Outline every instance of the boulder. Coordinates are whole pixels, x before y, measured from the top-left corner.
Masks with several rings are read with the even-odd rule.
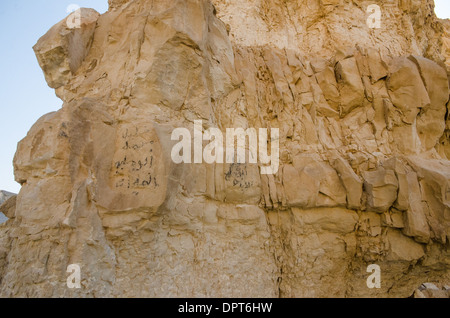
[[[356,174],[348,163],[348,162],[341,158],[336,158],[333,163],[333,166],[338,173],[340,179],[345,188],[347,197],[347,208],[356,210],[361,208],[361,202],[363,190],[363,183],[360,177]]]
[[[344,116],[350,112],[357,107],[362,106],[365,97],[364,92],[364,86],[358,68],[356,60],[354,57],[351,57],[338,62],[335,69],[338,86],[341,98],[340,101],[340,106],[341,116]]]
[[[81,8],[74,12],[68,17],[57,24],[48,31],[37,43],[33,48],[37,57],[39,63],[44,73],[47,82],[50,87],[56,89],[66,84],[79,68],[88,54],[92,43],[97,20],[99,17],[99,13],[93,9]]]
[[[364,188],[367,194],[367,210],[377,212],[383,213],[389,210],[397,199],[398,181],[394,171],[381,167],[377,170],[363,172]]]

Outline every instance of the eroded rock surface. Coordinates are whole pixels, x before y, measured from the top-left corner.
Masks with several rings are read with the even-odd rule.
[[[35,50],[47,81],[65,103],[60,111],[43,116],[19,144],[14,163],[16,180],[23,185],[14,205],[13,219],[0,229],[0,296],[50,297],[73,296],[114,297],[409,297],[425,281],[449,281],[450,197],[450,153],[448,119],[449,87],[445,65],[445,30],[432,11],[432,1],[393,1],[393,5],[382,8],[386,15],[381,29],[368,29],[366,6],[344,1],[296,1],[110,0],[110,11],[100,16],[84,8],[80,28],[73,30],[63,20],[39,40]],[[193,131],[194,120],[202,120],[204,130],[211,128],[278,128],[280,132],[280,167],[275,175],[262,174],[257,163],[175,164],[171,158],[171,132],[181,126]],[[68,289],[66,268],[71,264],[81,264],[82,289]],[[366,282],[370,263],[379,265],[382,273],[381,289],[368,289]]]

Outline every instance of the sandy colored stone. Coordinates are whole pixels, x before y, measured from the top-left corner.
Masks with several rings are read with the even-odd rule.
[[[403,231],[407,235],[413,237],[418,241],[423,243],[427,243],[430,237],[430,233],[428,223],[423,209],[424,205],[422,201],[422,197],[418,180],[416,172],[411,172],[406,175],[409,193],[409,208],[404,215],[404,221],[405,227]]]
[[[349,58],[341,61],[337,63],[336,68],[336,77],[339,85],[339,89],[341,97],[340,104],[340,111],[341,115],[345,115],[352,111],[356,107],[362,106],[364,98],[364,87],[355,58]]]
[[[347,193],[347,205],[349,209],[357,209],[361,207],[361,200],[363,189],[363,183],[360,178],[353,170],[349,164],[341,158],[339,158],[334,161],[333,165],[338,173],[339,177],[345,188]]]
[[[367,206],[368,210],[376,212],[384,212],[388,210],[393,204],[397,200],[398,181],[394,171],[385,169],[381,167],[375,171],[368,171],[363,173],[364,183],[364,188],[367,194]]]
[[[93,41],[93,37],[99,13],[92,9],[81,8],[59,23],[50,29],[47,34],[43,36],[33,48],[36,54],[39,63],[44,72],[47,82],[49,86],[56,89],[66,84],[79,68],[88,54]]]
[[[408,181],[407,176],[408,172],[405,164],[398,158],[392,158],[382,163],[383,167],[390,170],[394,171],[398,181],[399,187],[396,201],[394,206],[397,210],[404,211],[408,210],[409,204],[409,199],[410,201],[409,195],[411,191]]]
[[[386,64],[383,60],[380,55],[380,52],[372,48],[368,49],[367,59],[367,63],[370,71],[370,75],[372,83],[374,83],[387,76],[388,74],[388,68]]]
[[[0,207],[0,212],[4,214],[7,218],[14,218],[15,216],[15,212],[17,196],[15,195],[13,196],[12,196],[1,204]]]
[[[417,288],[426,282],[448,283],[449,197],[449,152],[448,83],[444,65],[448,60],[446,22],[439,21],[432,11],[432,1],[404,1],[384,7],[382,29],[368,29],[365,6],[356,1],[309,1],[109,0],[109,11],[101,15],[90,9],[81,9],[81,28],[71,29],[65,18],[39,40],[34,49],[47,82],[63,101],[62,109],[39,118],[18,146],[14,161],[15,179],[23,186],[16,198],[6,202],[9,221],[0,226],[0,297],[392,297],[431,296]],[[201,119],[203,132],[215,127],[225,134],[227,128],[279,128],[280,164],[276,175],[261,175],[261,163],[174,164],[170,154],[176,142],[170,137],[175,128],[187,128],[194,143],[193,123]],[[67,265],[81,264],[83,288],[73,290],[66,287]],[[372,290],[366,286],[368,264],[381,265],[383,286]]]
[[[387,235],[387,239],[389,246],[390,244],[389,254],[386,258],[393,261],[400,260],[411,261],[418,260],[424,256],[424,250],[422,245],[416,242],[409,238],[404,236],[399,232],[394,230],[390,230]]]
[[[443,67],[432,61],[431,61],[422,57],[411,56],[411,60],[417,64],[429,96],[430,100],[430,105],[421,109],[421,113],[417,120],[417,130],[423,146],[426,151],[436,146],[445,129],[445,124],[442,120],[446,115],[447,109],[446,105],[449,99],[449,95],[447,93],[449,84],[446,71]]]
[[[429,107],[431,102],[422,80],[418,69],[414,62],[405,57],[403,57],[394,59],[390,62],[389,69],[390,74],[387,80],[387,83],[390,97],[394,106],[400,110],[403,114],[402,121],[408,124],[413,124],[420,110]],[[407,87],[403,84],[407,82]]]

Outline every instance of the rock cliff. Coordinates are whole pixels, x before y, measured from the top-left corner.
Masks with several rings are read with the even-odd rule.
[[[90,9],[78,10],[79,25],[73,26],[69,17],[53,27],[33,48],[48,83],[64,103],[60,110],[42,117],[19,144],[14,161],[15,177],[23,188],[8,208],[9,221],[0,228],[0,297],[60,297],[409,297],[425,282],[449,283],[450,202],[449,75],[448,22],[436,19],[433,1],[247,0],[109,0],[110,10],[102,15]],[[261,164],[235,162],[176,164],[173,159],[173,130],[186,127],[196,137],[195,122],[202,121],[201,132],[231,128],[279,129],[279,168],[275,174],[263,174]],[[66,268],[71,264],[81,265],[81,289],[68,289]],[[368,266],[374,264],[381,268],[381,288],[367,288]],[[381,11],[381,28],[369,28],[367,5],[378,4]]]

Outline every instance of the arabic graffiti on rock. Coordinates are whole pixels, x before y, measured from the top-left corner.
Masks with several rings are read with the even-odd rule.
[[[117,149],[114,159],[112,170],[114,178],[114,184],[115,188],[124,188],[133,190],[133,194],[137,195],[140,193],[135,190],[154,189],[159,187],[158,180],[154,169],[156,162],[154,152],[155,141],[151,137],[150,130],[143,130],[136,126],[132,127],[123,128],[119,135]]]

